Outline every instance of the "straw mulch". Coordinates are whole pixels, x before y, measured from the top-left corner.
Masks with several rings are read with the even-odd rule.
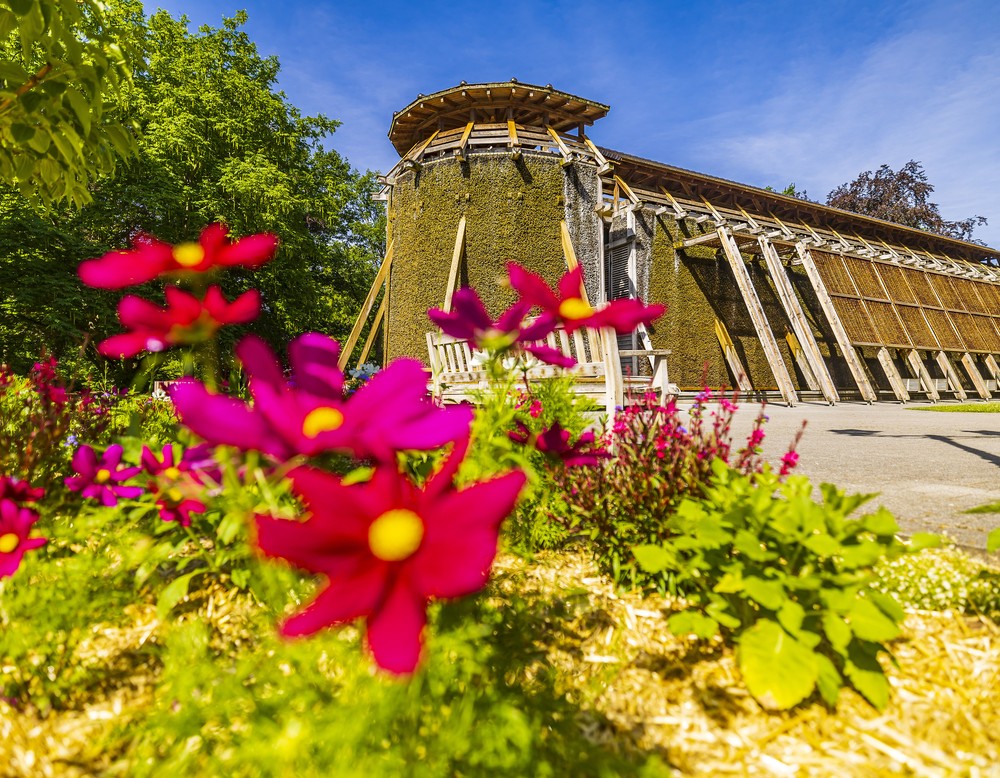
[[[766,711],[749,696],[742,682],[731,647],[674,637],[665,624],[670,613],[663,601],[617,592],[585,556],[560,553],[528,563],[510,556],[500,560],[501,584],[531,598],[563,598],[570,617],[557,631],[540,635],[541,647],[559,671],[571,696],[586,712],[581,723],[590,739],[615,747],[628,742],[633,749],[658,753],[682,775],[867,776],[892,775],[939,776],[1000,776],[1000,627],[985,619],[953,613],[908,611],[903,637],[890,646],[900,666],[885,662],[893,693],[888,708],[880,714],[855,693],[845,689],[835,712],[816,702],[782,714]]]

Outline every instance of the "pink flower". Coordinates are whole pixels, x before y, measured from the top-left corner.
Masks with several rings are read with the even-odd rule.
[[[97,351],[109,358],[132,357],[143,351],[158,352],[173,346],[199,343],[211,339],[222,325],[249,322],[256,318],[260,309],[260,294],[255,290],[250,290],[236,298],[231,304],[227,302],[218,286],[212,285],[207,291],[203,300],[177,287],[169,286],[165,289],[167,306],[162,308],[142,298],[127,294],[120,302],[118,308],[121,323],[132,331],[111,337],[100,344]]]
[[[349,397],[343,398],[344,377],[337,365],[339,343],[319,333],[308,333],[294,340],[288,348],[294,378],[286,380],[276,357],[261,339],[248,335],[235,349],[248,374],[253,406],[236,399],[211,393],[201,383],[190,380],[173,383],[168,389],[184,424],[210,443],[232,445],[243,450],[256,449],[284,461],[300,454],[308,456],[331,450],[351,451],[356,457],[395,462],[395,452],[409,449],[432,450],[467,435],[473,411],[466,406],[436,407],[427,396],[424,367],[415,360],[397,359]]]
[[[19,504],[27,502],[36,502],[44,496],[44,488],[39,488],[31,487],[30,484],[15,477],[0,476],[0,499],[5,499]]]
[[[141,463],[146,472],[155,477],[149,484],[149,490],[157,495],[156,504],[161,519],[166,522],[175,521],[185,527],[191,525],[191,513],[204,513],[207,507],[199,498],[203,489],[205,474],[201,469],[195,467],[187,456],[188,452],[179,461],[175,461],[173,444],[166,444],[162,450],[162,458],[158,459],[148,447],[144,447],[141,456]]]
[[[787,475],[797,466],[799,459],[799,455],[795,450],[790,450],[784,454],[781,460],[783,464],[778,475],[782,477]]]
[[[148,282],[165,273],[187,272],[202,273],[219,266],[224,267],[239,265],[251,268],[258,268],[272,259],[278,244],[276,236],[264,233],[249,236],[231,242],[227,236],[228,228],[220,222],[207,226],[202,232],[198,243],[188,242],[174,246],[144,235],[136,239],[131,250],[110,252],[99,258],[83,262],[78,269],[81,280],[88,286],[106,289],[117,289]]]
[[[379,667],[396,674],[412,673],[420,660],[428,600],[463,597],[485,587],[497,549],[499,526],[513,508],[526,477],[519,471],[457,490],[452,480],[468,444],[462,440],[438,473],[419,489],[392,465],[378,467],[367,483],[344,486],[335,475],[302,466],[289,473],[293,486],[310,513],[304,522],[256,516],[257,543],[265,556],[285,559],[300,568],[327,576],[327,585],[305,609],[280,625],[284,636],[302,636],[359,619],[367,619],[367,646]]]
[[[119,498],[135,498],[143,493],[143,488],[135,486],[125,486],[121,484],[141,472],[141,467],[120,467],[123,450],[120,445],[116,444],[108,447],[100,459],[92,447],[84,445],[77,449],[71,464],[78,475],[65,478],[65,484],[68,490],[80,492],[82,497],[98,499],[106,506],[116,506]]]
[[[518,429],[508,433],[510,439],[518,443],[526,445],[532,444],[540,452],[561,461],[567,466],[595,466],[604,458],[608,458],[610,454],[596,446],[595,436],[591,430],[581,434],[574,443],[570,444],[570,433],[557,422],[550,427],[542,430],[537,436],[532,434],[529,428],[522,422],[516,421]]]
[[[543,309],[538,321],[558,322],[563,324],[567,332],[572,332],[582,327],[610,327],[621,333],[629,333],[641,324],[648,324],[665,312],[665,307],[659,304],[647,305],[636,299],[615,300],[597,309],[589,305],[582,297],[583,282],[582,265],[562,276],[555,291],[539,276],[514,263],[508,263],[508,272],[511,285],[520,295],[522,301]]]
[[[29,538],[31,527],[39,518],[38,513],[31,509],[19,506],[13,499],[0,499],[0,579],[12,576],[18,568],[25,553],[38,548],[48,541],[44,538]]]
[[[470,340],[478,349],[496,353],[518,348],[531,354],[541,361],[561,367],[571,367],[577,363],[550,346],[531,342],[541,340],[554,329],[555,321],[549,317],[542,317],[534,322],[525,324],[524,319],[532,306],[526,301],[517,301],[494,321],[489,315],[479,296],[473,289],[466,287],[456,291],[453,300],[453,311],[447,312],[441,309],[429,309],[428,316],[443,332],[457,338]]]

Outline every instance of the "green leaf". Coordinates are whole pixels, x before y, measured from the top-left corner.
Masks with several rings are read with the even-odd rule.
[[[16,123],[11,125],[10,130],[15,142],[20,143],[24,143],[30,140],[35,134],[35,130],[32,126],[21,123]]]
[[[899,637],[900,630],[896,623],[891,619],[869,599],[859,597],[848,614],[847,619],[855,636],[863,640],[881,643]]]
[[[647,544],[632,547],[632,551],[640,568],[647,573],[655,574],[676,566],[676,556],[671,549],[660,546]]]
[[[885,555],[885,550],[882,545],[870,540],[862,540],[855,545],[846,545],[842,547],[840,555],[846,567],[853,568],[870,567]]]
[[[935,533],[917,532],[910,536],[908,545],[911,552],[917,552],[927,548],[940,548],[943,542],[941,536]]]
[[[692,634],[703,639],[708,639],[718,634],[719,624],[713,619],[694,609],[689,609],[672,615],[667,621],[670,631],[679,637]]]
[[[868,590],[867,595],[880,609],[880,610],[896,623],[901,623],[905,618],[905,611],[892,596],[873,590]]]
[[[171,610],[187,595],[190,581],[192,577],[200,573],[200,569],[183,575],[175,579],[163,589],[158,598],[157,605],[157,612],[158,616],[161,620],[165,619]]]
[[[34,0],[7,0],[7,4],[13,12],[19,16],[25,16],[31,11]]]
[[[84,134],[89,134],[92,120],[92,112],[91,105],[81,93],[76,88],[68,88],[63,99],[69,106],[79,122]]]
[[[829,611],[824,613],[821,620],[823,629],[832,647],[840,654],[845,654],[846,650],[852,639],[853,634],[849,625],[839,616]]]
[[[786,600],[785,590],[781,583],[774,581],[767,581],[758,577],[752,576],[743,579],[743,589],[747,596],[769,610],[778,610]]]
[[[819,664],[815,653],[791,636],[774,621],[762,620],[742,634],[739,641],[738,654],[739,665],[749,691],[766,708],[789,709],[808,697],[815,688],[819,673]]]
[[[819,670],[817,680],[817,687],[824,701],[831,707],[836,706],[843,683],[843,679],[833,663],[828,657],[819,654],[816,656]]]
[[[821,557],[831,557],[837,554],[841,551],[841,546],[840,542],[830,535],[825,533],[811,535],[802,544],[809,550]]]
[[[774,553],[768,551],[762,542],[759,537],[745,530],[741,530],[737,533],[733,543],[733,548],[746,556],[749,560],[760,562],[767,561],[776,557]]]
[[[234,585],[241,589],[246,589],[247,586],[250,580],[250,570],[246,568],[236,568],[230,573],[230,577]]]
[[[864,518],[866,529],[880,536],[894,535],[900,531],[897,523],[892,514],[885,507],[881,507],[877,510]]]
[[[990,532],[987,539],[987,550],[992,553],[1000,549],[1000,526]]]
[[[856,643],[851,647],[849,658],[845,663],[844,672],[855,688],[878,710],[883,710],[888,703],[889,689],[889,684],[875,654],[871,653]]]
[[[800,604],[792,600],[786,600],[781,606],[777,613],[777,618],[782,627],[791,634],[801,638],[799,634],[802,628],[805,616],[805,611]]]

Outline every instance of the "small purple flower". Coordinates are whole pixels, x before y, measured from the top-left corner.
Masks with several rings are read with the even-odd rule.
[[[116,444],[108,447],[99,459],[93,448],[88,445],[81,446],[74,455],[72,462],[73,468],[78,475],[65,478],[65,485],[69,490],[80,492],[82,497],[98,499],[105,506],[116,506],[119,498],[135,498],[143,493],[143,488],[136,486],[124,486],[120,484],[141,472],[141,467],[121,467],[122,447]]]

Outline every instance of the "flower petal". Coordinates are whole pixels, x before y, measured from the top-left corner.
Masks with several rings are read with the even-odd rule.
[[[103,289],[118,289],[150,281],[171,267],[173,261],[171,245],[144,236],[137,240],[133,250],[109,252],[102,257],[82,262],[78,269],[78,274],[85,285]]]
[[[333,579],[303,611],[287,619],[280,627],[281,634],[287,637],[309,635],[327,627],[345,623],[371,614],[383,597],[387,583],[384,565],[363,566],[356,575]]]
[[[243,450],[254,449],[280,456],[285,453],[285,447],[258,415],[254,413],[241,401],[224,396],[211,393],[199,382],[189,380],[172,383],[167,390],[184,424],[202,438],[214,444],[233,445]]]
[[[287,385],[278,359],[267,344],[259,337],[252,335],[248,335],[241,340],[235,349],[235,353],[242,363],[250,377],[252,392],[254,382],[264,382],[279,390],[284,389]]]
[[[338,365],[340,345],[336,340],[320,333],[304,333],[290,343],[288,350],[297,387],[317,397],[342,400],[344,376]]]
[[[558,283],[559,297],[564,300],[568,298],[580,297],[583,287],[583,271],[581,265],[577,265],[574,269],[569,271],[561,277]]]
[[[531,354],[541,361],[551,365],[563,368],[570,368],[576,365],[576,361],[573,357],[562,354],[559,350],[549,346],[543,345],[522,345],[523,350]]]
[[[511,286],[519,293],[522,299],[534,306],[538,306],[545,310],[556,311],[559,305],[559,300],[549,286],[542,277],[525,269],[516,263],[510,262],[507,266],[508,273]]]
[[[278,238],[274,234],[261,233],[241,238],[221,249],[218,258],[218,264],[225,266],[240,265],[251,268],[255,268],[267,263],[273,258],[278,246]]]
[[[369,617],[366,639],[375,662],[384,670],[399,675],[412,673],[419,663],[423,642],[423,631],[426,624],[426,600],[407,585],[407,575],[401,574],[393,583],[385,600],[373,615]]]

